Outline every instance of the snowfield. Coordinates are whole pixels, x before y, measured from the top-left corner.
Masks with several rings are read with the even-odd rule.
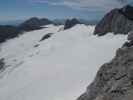
[[[9,40],[6,42],[0,45],[0,58],[5,58],[5,61],[7,68],[5,71],[0,74],[1,77],[0,82],[0,100],[75,100],[78,96],[84,92],[89,83],[93,81],[97,71],[102,64],[111,60],[114,56],[117,49],[122,46],[122,45],[126,40],[127,36],[123,35],[114,35],[110,33],[104,36],[100,37],[95,36],[92,34],[94,30],[94,26],[78,25],[70,29],[66,30],[62,30],[63,26],[58,26],[50,25],[46,28],[26,33],[14,39]],[[42,37],[48,33],[54,33],[51,38],[43,41],[39,42]]]

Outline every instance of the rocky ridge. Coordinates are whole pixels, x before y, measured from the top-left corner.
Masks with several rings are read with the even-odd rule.
[[[42,28],[42,26],[50,24],[54,24],[54,22],[53,22],[48,19],[44,18],[41,19],[34,17],[31,18],[25,21],[19,25],[18,26],[6,25],[0,25],[0,43],[1,43],[7,40],[18,36],[19,35],[24,33],[25,32],[36,30],[44,28],[43,26]]]
[[[133,11],[133,7],[130,6],[130,5],[126,5],[128,6],[124,6],[123,8],[118,9],[114,9],[112,10],[104,16],[104,18],[97,24],[95,29],[94,34],[97,35],[101,36],[104,35],[109,32],[113,32],[115,34],[126,34],[132,30],[133,26],[133,13],[132,15]]]
[[[86,92],[77,99],[80,100],[132,100],[133,96],[133,47],[123,47],[119,49],[118,48],[116,55],[112,61],[103,65],[97,73],[95,80],[89,85]]]
[[[0,25],[0,43],[6,41],[8,39],[10,39],[16,37],[20,34],[22,33],[20,29],[18,27],[9,25]]]
[[[36,17],[32,17],[34,18],[31,18],[27,20],[21,24],[19,26],[20,29],[26,31],[30,31],[39,29],[43,28],[40,26],[51,24],[53,24],[53,22],[48,19],[44,18],[40,19]]]
[[[76,25],[78,24],[82,24],[81,23],[78,19],[74,18],[73,19],[69,20],[71,19],[66,20],[64,27],[65,30],[71,28]]]
[[[133,24],[131,19],[132,15],[131,17],[129,13],[125,15],[121,14],[118,9],[114,9],[104,17],[102,21],[98,24],[95,30],[94,34],[96,34],[100,36],[106,34],[111,31],[112,33],[113,31],[115,35],[116,34],[120,32],[122,34],[128,34],[128,38],[126,43],[120,48],[117,50],[116,55],[110,62],[103,64],[97,73],[97,74],[94,80],[87,88],[86,92],[81,95],[77,100],[132,100],[133,98],[133,30],[132,32],[133,26],[132,26]],[[127,9],[124,10],[127,12]],[[101,33],[101,34],[99,33],[100,31]]]

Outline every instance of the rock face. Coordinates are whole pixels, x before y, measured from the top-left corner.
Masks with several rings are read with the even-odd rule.
[[[129,47],[123,47],[119,49],[118,48],[116,55],[112,61],[103,65],[98,72],[95,79],[88,87],[86,92],[77,99],[78,100],[132,100],[133,98],[133,45]]]
[[[5,63],[3,58],[1,58],[0,61],[0,71],[4,70],[5,66]]]
[[[123,46],[125,47],[129,47],[133,46],[133,31],[130,31],[128,34],[128,38],[127,38],[128,40],[129,41],[125,42]]]
[[[97,73],[97,74],[94,80],[87,88],[86,92],[81,95],[77,100],[133,100],[133,31],[130,31],[128,36],[128,40],[121,48],[117,50],[116,55],[109,63],[106,63],[102,66],[101,67]],[[124,30],[123,31],[125,32],[130,30],[125,30],[127,29],[127,25],[132,25],[131,20],[129,20],[129,18],[125,18],[125,16],[128,17],[127,16],[131,18],[131,16],[130,15],[124,15],[120,14],[120,11],[118,14],[119,9],[115,9],[108,13],[104,19],[100,24],[103,28],[105,33],[109,31],[105,29],[107,28],[110,29],[112,32],[112,24],[116,25],[118,29],[115,30],[120,31]],[[112,21],[108,22],[110,18]],[[122,21],[122,18],[125,22],[126,20],[126,23]],[[124,23],[122,25],[119,23]],[[106,17],[107,18],[109,18],[107,21]],[[104,25],[105,24],[104,28],[102,25]],[[121,25],[120,26],[120,27],[117,26]],[[102,30],[101,30],[102,32],[104,31]],[[99,34],[102,35],[104,34]],[[104,20],[106,19],[106,21]],[[120,22],[121,20],[122,22]],[[126,29],[125,28],[126,26]],[[122,29],[119,29],[120,28]]]
[[[0,43],[6,41],[8,39],[13,38],[17,36],[22,33],[20,29],[19,31],[19,28],[14,26],[4,25],[0,25]]]
[[[76,18],[72,18],[74,19],[68,20],[70,19],[66,20],[65,24],[64,29],[68,29],[73,27],[74,26],[78,24],[81,24],[80,21],[79,22]]]
[[[129,5],[126,6],[121,9],[122,14],[126,17],[131,20],[133,20],[133,7]]]
[[[105,15],[103,19],[99,22],[95,29],[94,34],[96,35],[100,35],[98,36],[104,35],[109,32],[113,32],[115,34],[126,34],[133,29],[133,7],[132,7],[128,5],[120,9],[114,9]]]
[[[49,33],[45,35],[41,38],[40,42],[44,40],[48,39],[55,33]]]
[[[23,31],[30,31],[39,29],[43,28],[40,26],[51,24],[53,24],[53,22],[45,18],[41,19],[34,17],[32,18],[31,18],[27,20],[21,24],[17,26],[5,25],[0,25],[0,43],[1,43],[7,40],[18,36],[18,35],[23,33]]]

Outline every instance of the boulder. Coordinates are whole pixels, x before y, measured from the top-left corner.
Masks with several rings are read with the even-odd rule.
[[[128,34],[128,38],[127,36],[128,41],[124,43],[123,47],[129,47],[133,46],[133,31],[130,31]]]
[[[120,10],[123,15],[130,20],[133,20],[133,7],[131,5],[127,5],[122,8]]]
[[[9,39],[14,38],[23,33],[26,31],[27,32],[28,31],[37,30],[43,28],[45,28],[40,26],[46,25],[54,23],[53,22],[45,18],[40,19],[35,17],[32,18],[31,18],[27,20],[21,24],[17,26],[5,25],[0,25],[0,43],[1,43]]]
[[[113,32],[116,34],[120,32],[122,34],[128,33],[129,31],[128,40],[122,47],[118,49],[114,58],[109,62],[102,65],[98,71],[94,80],[87,88],[86,91],[76,100],[133,100],[133,35],[132,30],[133,24],[131,18],[133,16],[128,15],[129,18],[130,16],[130,20],[128,17],[127,19],[127,15],[123,15],[119,9],[114,9],[104,17],[102,21],[96,26],[95,34],[99,35],[103,35],[107,33],[108,32]],[[125,11],[124,9],[123,11]],[[127,13],[127,10],[126,11]]]

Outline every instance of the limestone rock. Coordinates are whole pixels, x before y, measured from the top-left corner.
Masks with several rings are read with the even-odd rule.
[[[64,27],[64,29],[68,29],[71,28],[77,24],[80,24],[80,20],[79,22],[76,18],[72,18],[74,19],[68,20],[70,19],[66,20]]]
[[[94,34],[96,35],[100,35],[99,36],[107,34],[109,32],[113,32],[115,34],[128,34],[128,31],[129,33],[132,29],[133,31],[133,19],[132,21],[133,17],[133,7],[131,7],[127,5],[127,6],[124,7],[120,9],[114,9],[112,10],[104,16],[104,18],[99,22],[95,28]]]

